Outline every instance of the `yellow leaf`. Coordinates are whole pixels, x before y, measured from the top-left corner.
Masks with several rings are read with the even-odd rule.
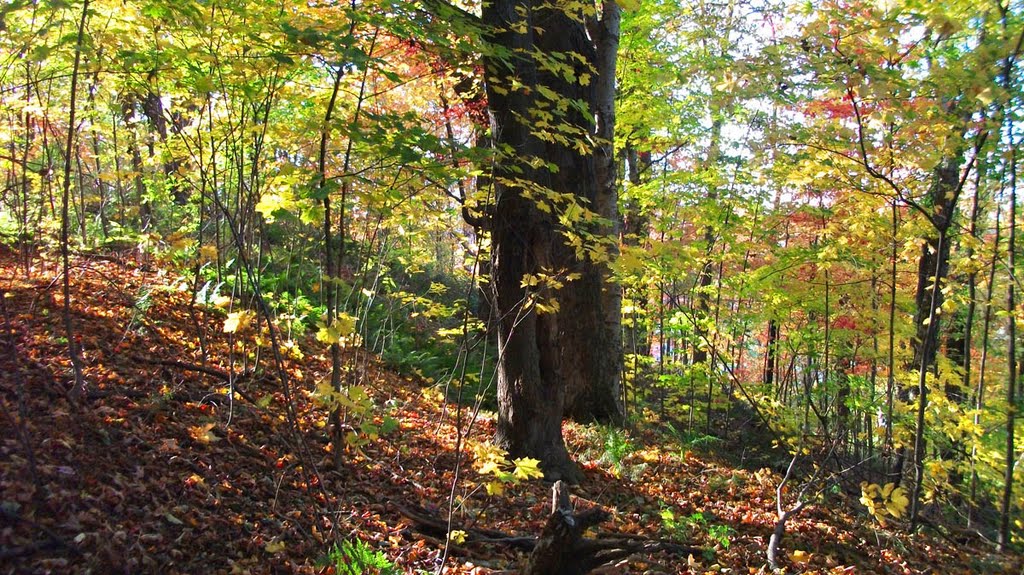
[[[551,300],[547,303],[542,303],[538,301],[535,304],[535,308],[538,314],[550,313],[554,313],[558,312],[560,308],[560,304],[555,300]]]
[[[639,453],[640,458],[647,463],[654,463],[660,461],[660,455],[656,447],[650,449],[644,450]]]
[[[216,260],[218,255],[218,251],[216,246],[208,245],[203,245],[199,250],[199,258],[201,262],[211,262]]]
[[[481,442],[473,444],[471,448],[476,459],[480,461],[494,460],[504,462],[507,454],[507,452],[503,449],[490,443]]]
[[[886,509],[895,517],[900,517],[904,514],[909,503],[909,500],[906,495],[904,489],[901,487],[895,489],[891,494],[890,498],[886,504]]]
[[[885,484],[881,491],[881,496],[884,500],[884,498],[888,498],[893,491],[895,487],[894,483],[890,482],[890,483]]]
[[[229,313],[224,323],[223,330],[224,333],[236,333],[245,329],[251,322],[255,316],[254,312],[247,310]]]
[[[502,495],[504,492],[504,485],[500,482],[496,481],[492,481],[485,485],[486,492],[490,495]]]
[[[189,434],[195,441],[206,444],[214,442],[220,439],[212,433],[212,429],[215,427],[215,423],[208,423],[208,424],[196,426],[191,426],[188,428]]]
[[[483,475],[490,474],[495,474],[500,473],[500,469],[499,462],[492,460],[488,460],[478,467],[478,473]]]
[[[789,554],[789,557],[794,564],[801,565],[807,563],[813,557],[813,553],[809,553],[805,551],[801,550],[795,550]]]
[[[452,530],[449,534],[449,540],[454,543],[460,545],[464,543],[468,534],[462,530]]]
[[[350,315],[341,312],[336,319],[328,326],[324,321],[318,322],[319,329],[316,335],[317,340],[327,344],[340,344],[344,347],[348,347],[349,343],[355,343],[355,337],[349,342],[347,338],[355,333],[356,323],[356,318]]]
[[[281,552],[286,549],[286,543],[279,541],[271,541],[265,544],[265,551],[272,554]]]
[[[333,388],[329,381],[321,381],[316,387],[312,394],[314,399],[319,403],[324,406],[332,408],[336,408],[342,401],[343,394]]]
[[[983,106],[987,106],[991,104],[994,99],[994,93],[992,87],[987,87],[979,93],[978,93],[976,97]]]
[[[539,468],[539,460],[531,458],[519,458],[514,460],[515,468],[512,474],[517,478],[523,480],[527,480],[531,478],[543,478],[543,473]]]
[[[336,329],[325,325],[321,325],[316,335],[316,339],[321,342],[330,345],[340,342],[341,336]]]
[[[280,210],[289,210],[295,207],[296,200],[294,192],[289,188],[282,186],[276,186],[270,191],[264,192],[255,207],[256,211],[263,215],[264,219],[267,223],[275,222],[274,213]]]

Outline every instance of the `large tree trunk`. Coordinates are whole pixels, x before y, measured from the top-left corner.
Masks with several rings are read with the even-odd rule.
[[[559,369],[558,324],[556,313],[537,313],[537,298],[552,298],[550,290],[524,287],[524,279],[554,272],[555,223],[551,215],[539,209],[531,194],[538,187],[551,187],[547,173],[531,165],[531,161],[542,158],[546,150],[528,123],[537,102],[538,68],[530,55],[536,48],[536,27],[529,0],[496,0],[483,6],[482,17],[496,45],[508,51],[510,57],[489,56],[485,58],[488,101],[499,155],[494,168],[495,205],[491,224],[492,259],[491,290],[499,340],[498,381],[499,414],[495,441],[514,457],[528,456],[539,459],[547,478],[577,481],[582,477],[565,448],[561,427],[565,388]]]
[[[604,245],[604,258],[591,255],[580,256],[578,249],[558,239],[559,262],[568,262],[569,271],[579,273],[580,277],[558,293],[562,317],[567,318],[560,326],[561,364],[566,387],[566,414],[578,420],[622,421],[623,413],[619,392],[621,368],[621,294],[618,286],[610,283],[610,272],[604,259],[611,259],[617,254],[616,231],[618,212],[613,140],[614,136],[615,73],[619,31],[620,11],[614,1],[606,1],[602,8],[602,19],[589,21],[589,36],[585,24],[559,8],[538,10],[539,47],[548,54],[579,54],[587,65],[570,56],[566,61],[575,63],[575,79],[584,77],[594,68],[598,76],[586,84],[555,74],[542,74],[540,82],[564,98],[589,103],[596,120],[596,126],[583,114],[571,106],[555,119],[583,136],[594,134],[597,144],[592,153],[581,152],[579,148],[556,142],[547,143],[544,157],[559,167],[552,177],[552,192],[576,196],[577,201],[608,223],[594,225],[570,221],[575,228],[586,226],[586,231],[613,240]]]
[[[599,146],[596,156],[574,144],[597,134],[590,117],[570,103],[601,104],[596,114],[603,137],[610,142],[614,125],[614,57],[617,45],[618,9],[613,3],[605,7],[604,19],[593,27],[600,51],[594,46],[582,21],[555,7],[533,7],[529,1],[500,0],[485,6],[482,15],[495,43],[513,56],[485,58],[488,98],[499,157],[494,172],[495,205],[491,220],[492,246],[491,299],[498,322],[499,353],[498,382],[499,418],[496,440],[514,456],[537,457],[549,479],[579,480],[579,472],[568,456],[560,431],[564,409],[580,419],[621,419],[619,399],[619,298],[605,290],[608,275],[606,265],[569,237],[610,236],[613,231],[588,222],[587,218],[558,220],[572,203],[603,216],[615,213],[613,157],[610,144]],[[573,75],[553,72],[538,63],[536,52],[566,61],[575,68]],[[596,95],[594,83],[585,80],[595,67],[605,76]],[[545,129],[564,137],[540,137]],[[557,290],[546,278],[565,285]]]
[[[499,360],[498,371],[499,414],[496,439],[497,444],[507,449],[512,457],[530,456],[539,459],[547,480],[564,479],[574,482],[581,480],[580,472],[570,459],[563,440],[561,429],[564,388],[559,376],[557,336],[557,317],[550,313],[541,314],[527,301],[521,284],[525,276],[543,269],[550,261],[552,231],[549,224],[543,221],[532,201],[521,197],[517,190],[504,189],[497,205],[498,213],[512,217],[499,219],[492,236],[493,262],[492,281],[494,302],[498,317]],[[551,294],[537,294],[546,298]]]
[[[482,20],[492,32],[489,38],[509,56],[490,55],[485,58],[488,102],[498,156],[493,171],[494,205],[490,220],[492,252],[491,288],[499,342],[498,379],[499,420],[496,440],[514,456],[538,457],[548,479],[578,480],[581,474],[569,457],[560,433],[563,412],[581,419],[621,420],[618,389],[620,369],[619,296],[606,286],[609,273],[601,255],[601,239],[612,236],[615,229],[594,222],[587,212],[616,221],[615,181],[611,142],[614,126],[614,63],[617,46],[619,9],[610,1],[600,22],[593,22],[590,36],[583,21],[560,6],[534,6],[530,0],[498,0],[483,7]],[[543,63],[550,60],[572,66],[572,75]],[[578,145],[596,137],[602,141],[594,152]],[[577,103],[590,105],[599,125]],[[594,81],[590,79],[596,69],[601,77]]]

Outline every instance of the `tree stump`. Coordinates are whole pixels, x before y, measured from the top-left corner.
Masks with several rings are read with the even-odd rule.
[[[552,488],[552,510],[538,540],[524,572],[527,575],[583,575],[607,561],[607,557],[598,557],[601,546],[583,536],[587,529],[610,519],[610,513],[600,508],[594,507],[577,514],[571,507],[568,486],[563,481],[557,481]]]

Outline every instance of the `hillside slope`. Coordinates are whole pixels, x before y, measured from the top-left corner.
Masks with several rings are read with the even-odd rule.
[[[72,271],[74,321],[84,353],[87,394],[80,406],[67,401],[70,373],[61,313],[62,303],[57,265],[39,262],[27,277],[8,250],[0,253],[0,393],[3,440],[0,444],[0,573],[330,573],[333,569],[317,564],[334,541],[362,539],[408,573],[435,572],[447,536],[443,524],[456,471],[454,409],[439,390],[392,372],[365,354],[347,355],[352,382],[371,391],[364,420],[378,424],[348,449],[338,470],[325,435],[326,411],[314,401],[314,390],[329,374],[322,344],[309,338],[284,357],[284,384],[266,347],[259,348],[258,321],[234,334],[223,333],[226,311],[210,306],[192,306],[190,287],[169,273],[130,262],[80,258]],[[670,538],[709,550],[707,555],[640,554],[604,573],[756,573],[763,568],[765,546],[775,521],[776,472],[736,469],[708,453],[658,444],[658,438],[634,432],[614,465],[601,438],[626,436],[568,424],[566,434],[588,476],[574,491],[580,506],[601,505],[612,511],[614,519],[601,527],[617,536]],[[783,561],[789,573],[1013,573],[1014,558],[994,556],[947,539],[902,535],[897,524],[883,530],[839,493],[790,521]],[[460,499],[453,526],[469,532],[470,541],[451,549],[445,573],[514,573],[525,552],[522,540],[474,542],[474,537],[531,536],[539,532],[547,513],[549,488],[536,480],[510,486],[503,495],[487,495],[466,451],[454,491]],[[484,414],[474,421],[469,437],[482,442],[491,432],[494,421]],[[397,429],[387,430],[388,417],[398,421]]]

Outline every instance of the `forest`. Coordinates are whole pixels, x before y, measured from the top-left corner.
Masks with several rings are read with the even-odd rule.
[[[1024,2],[1006,0],[6,0],[0,14],[0,573],[606,574],[734,573],[1020,573],[1024,562],[1024,372],[1018,228],[1018,150],[1024,137]]]

